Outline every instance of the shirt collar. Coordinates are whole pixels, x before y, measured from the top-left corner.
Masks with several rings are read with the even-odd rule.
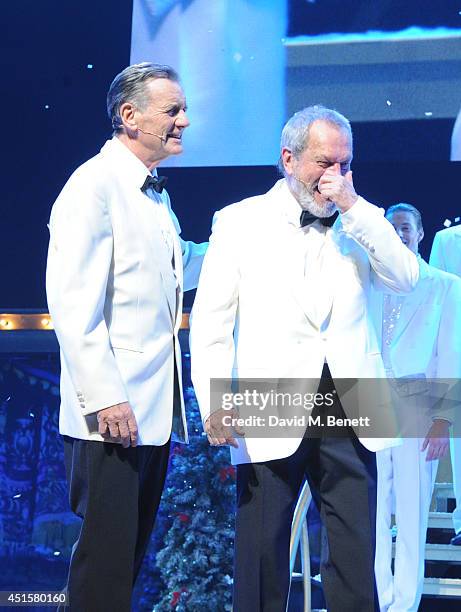
[[[300,205],[289,189],[286,179],[280,179],[275,185],[276,196],[281,205],[282,213],[290,224],[300,227],[300,218],[302,211],[302,209]]]
[[[143,162],[118,138],[115,136],[105,143],[101,150],[101,154],[113,156],[116,164],[123,168],[123,177],[135,186],[141,188],[149,172],[152,176],[157,176],[157,171],[155,167],[151,174]]]
[[[301,228],[300,219],[303,209],[289,188],[286,179],[282,179],[275,185],[279,186],[280,190],[283,195],[282,197],[283,205],[283,212],[289,223],[301,229]],[[304,232],[306,232],[313,227],[324,232],[328,229],[318,221],[314,221],[313,223],[302,228]]]

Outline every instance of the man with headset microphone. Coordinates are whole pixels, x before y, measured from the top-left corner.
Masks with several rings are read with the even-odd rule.
[[[183,290],[195,288],[206,246],[180,240],[180,229],[164,187],[165,179],[157,176],[156,168],[161,161],[182,152],[182,135],[188,124],[185,96],[175,71],[170,67],[146,62],[130,66],[115,77],[107,95],[107,111],[115,133],[97,155],[78,168],[71,176],[56,201],[51,214],[47,278],[48,303],[61,350],[61,393],[60,430],[64,440],[71,509],[84,520],[71,558],[68,583],[70,609],[79,612],[128,612],[131,608],[131,592],[149,540],[164,484],[171,436],[187,441],[181,378],[181,353],[177,335],[181,323]]]

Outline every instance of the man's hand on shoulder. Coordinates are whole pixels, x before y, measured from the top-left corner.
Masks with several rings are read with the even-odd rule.
[[[138,431],[136,419],[132,409],[128,402],[124,402],[109,407],[99,411],[97,415],[99,433],[108,441],[122,444],[123,448],[128,448],[130,445],[134,447],[137,445]]]
[[[358,196],[354,188],[352,177],[352,172],[349,170],[344,176],[341,174],[340,165],[336,163],[325,171],[319,181],[318,188],[321,194],[329,200],[335,203],[338,209],[343,213],[350,209],[357,200]]]

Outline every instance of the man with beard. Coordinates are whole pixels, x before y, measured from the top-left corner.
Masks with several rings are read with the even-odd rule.
[[[233,463],[237,464],[237,502],[234,589],[234,612],[284,612],[289,590],[289,547],[292,516],[303,478],[307,477],[328,535],[328,556],[322,566],[322,580],[329,612],[372,612],[378,608],[373,569],[376,495],[376,472],[375,451],[393,443],[390,439],[359,439],[350,427],[341,438],[326,434],[315,438],[295,434],[284,437],[265,430],[256,435],[237,438],[238,430],[230,428],[219,407],[210,402],[210,380],[220,378],[303,379],[304,387],[336,397],[333,378],[385,378],[384,368],[367,307],[371,285],[397,293],[411,292],[419,276],[416,256],[403,245],[380,209],[358,196],[354,188],[350,166],[352,158],[352,136],[349,120],[335,111],[316,105],[296,113],[282,129],[280,167],[284,177],[267,193],[232,205],[217,213],[209,248],[206,256],[193,311],[191,335],[192,375],[206,431],[211,445],[230,444]],[[331,411],[344,416],[340,402],[336,399]]]

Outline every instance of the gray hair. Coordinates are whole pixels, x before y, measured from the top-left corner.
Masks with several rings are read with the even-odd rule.
[[[416,222],[417,229],[423,231],[422,217],[420,212],[417,208],[410,204],[401,202],[403,203],[398,203],[391,206],[387,209],[385,216],[387,219],[395,213],[400,212],[406,212],[412,214]]]
[[[315,121],[323,121],[344,131],[349,135],[352,145],[352,132],[350,123],[348,119],[338,112],[320,105],[314,105],[303,109],[295,113],[287,122],[282,130],[280,146],[280,150],[287,147],[297,159],[308,146],[309,142],[309,134],[310,128]],[[278,168],[281,173],[285,174],[282,158],[280,157],[278,163]]]
[[[120,114],[120,108],[124,103],[129,102],[133,103],[138,109],[143,110],[147,107],[149,100],[146,87],[150,80],[161,78],[179,82],[179,77],[175,70],[169,66],[147,62],[134,64],[127,67],[115,77],[110,86],[107,96],[107,112],[112,125],[113,130],[116,132],[121,130],[123,124]]]

